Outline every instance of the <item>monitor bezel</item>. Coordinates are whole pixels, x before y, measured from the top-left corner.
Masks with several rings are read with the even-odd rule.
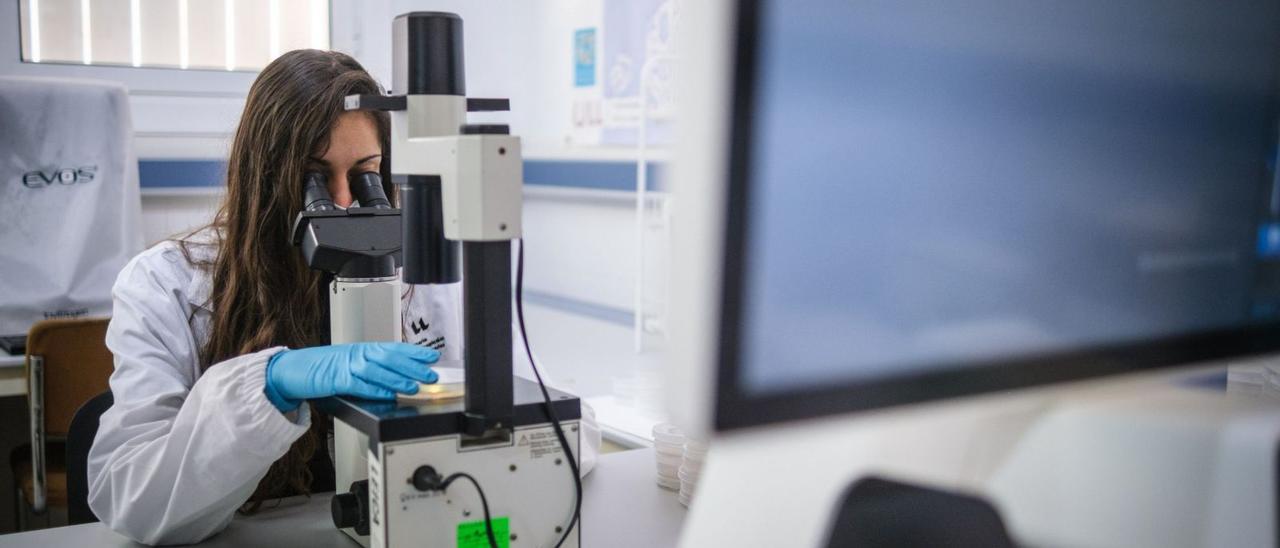
[[[730,34],[732,69],[729,115],[729,138],[725,192],[725,211],[719,303],[714,418],[715,430],[724,431],[810,418],[865,411],[1061,383],[1280,351],[1280,321],[1228,329],[1214,330],[993,361],[955,362],[944,369],[876,380],[854,381],[754,395],[744,390],[740,368],[743,273],[747,234],[747,209],[750,197],[749,158],[753,127],[751,114],[754,103],[760,0],[736,0],[736,24]]]

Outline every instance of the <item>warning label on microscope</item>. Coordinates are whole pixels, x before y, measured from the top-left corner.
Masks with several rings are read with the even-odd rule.
[[[530,452],[530,458],[535,459],[541,458],[550,455],[558,455],[562,453],[562,449],[554,432],[544,431],[539,432],[525,432],[520,434],[517,444],[518,447],[528,447]]]

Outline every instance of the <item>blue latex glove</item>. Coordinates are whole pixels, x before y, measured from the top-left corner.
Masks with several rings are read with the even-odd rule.
[[[396,393],[413,394],[418,392],[418,382],[433,383],[439,376],[428,366],[439,359],[439,353],[434,349],[403,343],[377,342],[334,345],[281,351],[273,356],[267,364],[265,391],[268,400],[282,412],[294,411],[303,400],[338,395],[348,395],[367,399],[386,400],[395,399]]]

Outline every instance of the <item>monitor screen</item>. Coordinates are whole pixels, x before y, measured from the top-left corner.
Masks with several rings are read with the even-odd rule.
[[[723,395],[739,404],[772,401],[780,406],[781,417],[754,414],[746,423],[786,418],[821,400],[833,411],[867,408],[1030,385],[1268,349],[1280,341],[1280,199],[1276,172],[1277,88],[1280,81],[1280,1],[967,1],[744,0],[740,5],[733,112],[721,375]]]

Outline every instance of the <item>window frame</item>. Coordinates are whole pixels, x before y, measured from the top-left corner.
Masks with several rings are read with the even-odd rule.
[[[12,17],[0,17],[0,43],[9,43],[15,46],[8,55],[0,55],[0,74],[24,76],[99,79],[119,82],[125,85],[132,93],[231,98],[244,98],[249,86],[256,77],[258,71],[223,71],[203,69],[182,69],[158,67],[142,67],[107,65],[89,65],[61,62],[38,63],[22,61],[21,2],[14,2],[6,9]],[[330,37],[332,42],[333,26],[330,22]]]
[[[169,67],[78,64],[65,62],[27,62],[22,59],[22,17],[21,0],[0,8],[0,43],[9,43],[13,49],[0,56],[0,76],[11,76],[92,79],[121,83],[128,91],[132,110],[136,154],[141,159],[158,158],[207,159],[225,157],[226,145],[234,131],[234,124],[226,128],[190,128],[171,115],[174,109],[190,109],[194,112],[219,112],[238,116],[249,89],[260,71],[252,70],[181,69]],[[335,11],[348,12],[358,9],[358,0],[328,0],[330,49],[341,50],[358,36],[335,18]]]

